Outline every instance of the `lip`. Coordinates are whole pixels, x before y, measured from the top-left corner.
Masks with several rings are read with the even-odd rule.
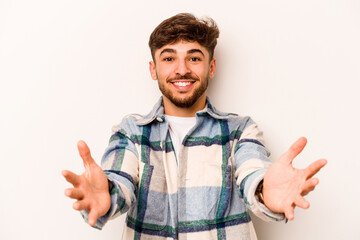
[[[193,80],[175,80],[177,81],[172,81],[170,82],[174,88],[178,89],[179,90],[187,90],[189,89],[194,85],[195,81]]]

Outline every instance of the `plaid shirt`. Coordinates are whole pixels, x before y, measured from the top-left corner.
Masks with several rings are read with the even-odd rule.
[[[262,133],[258,129],[256,124],[248,117],[240,117],[235,114],[223,113],[218,111],[213,107],[208,98],[206,106],[203,110],[196,113],[196,125],[188,132],[183,141],[179,152],[175,155],[161,98],[147,116],[133,115],[126,116],[121,123],[113,128],[113,134],[102,160],[102,167],[110,182],[111,206],[109,212],[98,220],[95,226],[101,229],[106,221],[123,213],[127,212],[126,225],[123,232],[123,239],[193,239],[197,240],[222,239],[257,239],[249,214],[248,209],[264,220],[284,221],[284,215],[272,212],[259,202],[255,196],[255,191],[271,162],[268,158],[270,154],[263,144]],[[83,211],[83,217],[87,220],[87,214]]]

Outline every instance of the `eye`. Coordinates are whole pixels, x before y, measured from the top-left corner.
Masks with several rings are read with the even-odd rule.
[[[197,57],[192,57],[191,56],[190,61],[194,62],[201,61],[201,59]]]
[[[171,57],[167,57],[162,60],[169,62],[174,60],[173,59],[172,57]]]

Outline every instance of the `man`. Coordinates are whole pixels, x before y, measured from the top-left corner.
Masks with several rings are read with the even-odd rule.
[[[216,61],[213,55],[219,33],[217,26],[212,20],[199,20],[190,14],[179,14],[162,22],[151,34],[149,44],[153,59],[150,63],[151,77],[158,82],[162,97],[149,114],[144,116],[134,114],[128,116],[118,125],[113,128],[113,134],[102,160],[102,169],[95,163],[86,144],[82,140],[78,144],[79,152],[84,162],[85,172],[79,176],[65,169],[62,174],[75,188],[65,189],[65,195],[78,201],[73,204],[74,209],[79,210],[91,226],[102,228],[106,221],[123,213],[127,212],[126,226],[123,233],[123,239],[256,239],[248,209],[264,220],[280,221],[294,218],[294,207],[308,208],[309,204],[303,197],[315,188],[319,180],[313,177],[327,162],[323,159],[315,162],[305,169],[301,170],[292,167],[292,160],[303,150],[307,139],[301,138],[272,165],[268,158],[269,154],[263,143],[262,133],[251,119],[217,111],[211,104],[206,95],[208,81],[215,75]]]

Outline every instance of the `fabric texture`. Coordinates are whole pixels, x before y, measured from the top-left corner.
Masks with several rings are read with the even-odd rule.
[[[270,153],[264,146],[262,134],[251,118],[218,111],[212,106],[208,98],[204,109],[196,113],[196,125],[186,134],[176,158],[170,136],[168,123],[164,115],[164,108],[161,97],[150,113],[145,116],[135,114],[125,117],[121,123],[113,127],[113,132],[102,160],[102,167],[112,185],[110,192],[111,196],[111,207],[106,215],[98,219],[95,227],[101,229],[108,220],[127,212],[126,225],[123,232],[123,239],[194,239],[198,240],[221,239],[257,239],[248,210],[252,211],[257,216],[266,221],[280,221],[285,220],[284,215],[272,212],[257,200],[255,196],[256,187],[263,178],[267,168],[272,164],[269,158]],[[87,222],[87,212],[83,211],[83,217]]]
[[[173,147],[174,147],[175,154],[178,159],[178,155],[182,142],[186,135],[190,130],[196,123],[196,118],[194,117],[181,117],[169,116],[167,115],[165,116],[169,126],[169,131]]]

